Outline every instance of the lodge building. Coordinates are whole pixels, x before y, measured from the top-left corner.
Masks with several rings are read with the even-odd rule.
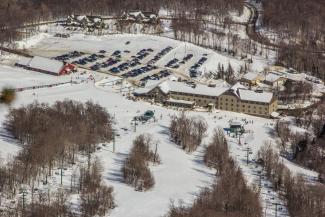
[[[143,88],[140,88],[134,91],[134,95],[138,97],[153,99],[155,102],[162,103],[168,106],[183,107],[191,109],[195,106],[200,107],[206,107],[213,108],[258,116],[265,117],[270,117],[272,113],[277,110],[277,100],[272,92],[257,91],[246,89],[248,88],[238,83],[233,86],[231,86],[225,82],[221,82],[213,87],[199,84],[191,85],[181,82],[167,80],[157,84],[147,86]]]

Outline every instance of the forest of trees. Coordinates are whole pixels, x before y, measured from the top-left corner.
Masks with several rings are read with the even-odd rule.
[[[2,0],[0,3],[0,44],[4,41],[10,41],[20,36],[20,32],[13,28],[26,24],[35,23],[45,20],[51,20],[60,18],[64,18],[68,15],[73,14],[118,15],[127,10],[133,10],[137,9],[147,11],[151,11],[156,12],[160,9],[164,9],[172,12],[172,16],[176,17],[185,16],[197,18],[207,14],[218,14],[222,18],[230,11],[237,11],[241,13],[243,8],[243,0],[179,0],[175,1],[165,0],[160,1],[156,0],[126,0],[122,1],[118,0],[101,0],[91,1],[69,0]]]
[[[288,209],[290,216],[299,217],[323,217],[325,214],[325,203],[324,199],[325,195],[325,187],[318,183],[314,184],[309,183],[302,177],[296,176],[292,174],[288,168],[283,164],[278,155],[276,151],[272,148],[272,144],[266,143],[259,152],[258,156],[262,161],[262,166],[266,176],[272,183],[275,189],[286,200]]]
[[[197,117],[199,116],[193,117],[187,116],[185,112],[183,112],[178,116],[173,116],[171,117],[171,121],[169,129],[170,133],[170,137],[173,142],[182,147],[182,149],[188,152],[192,152],[196,150],[197,148],[201,143],[203,139],[206,135],[206,132],[208,128],[208,126],[206,122],[202,117]]]
[[[284,89],[278,92],[278,100],[282,101],[283,104],[296,103],[297,103],[301,102],[302,104],[306,101],[311,99],[313,88],[312,84],[305,82],[301,81],[297,81],[287,80],[284,84]]]
[[[323,0],[272,0],[262,0],[264,12],[263,13],[263,26],[273,30],[279,35],[283,42],[278,52],[278,62],[286,66],[295,68],[299,71],[309,71],[319,78],[325,80],[325,56],[321,53],[314,53],[314,51],[325,51],[325,5]],[[288,41],[290,43],[283,43]]]
[[[84,104],[70,100],[58,101],[51,105],[36,102],[19,108],[10,109],[10,110],[5,122],[5,126],[8,134],[12,136],[21,143],[21,150],[14,159],[9,159],[6,165],[0,165],[0,193],[1,191],[0,204],[2,198],[13,199],[20,190],[22,185],[32,186],[32,194],[38,182],[47,185],[51,176],[52,176],[54,168],[61,167],[61,174],[63,168],[75,165],[78,161],[78,154],[81,154],[87,158],[86,165],[80,166],[80,170],[78,175],[71,176],[71,182],[70,189],[62,188],[54,197],[46,192],[38,197],[33,197],[30,203],[17,203],[14,210],[6,210],[5,216],[66,216],[72,211],[66,204],[67,196],[72,193],[80,193],[81,205],[81,213],[86,217],[105,214],[109,209],[114,208],[113,189],[104,185],[102,182],[100,162],[92,157],[92,153],[96,150],[97,143],[107,142],[111,141],[113,137],[113,129],[112,131],[113,120],[109,113],[102,107],[89,101]],[[51,215],[46,214],[51,211]]]
[[[154,178],[149,168],[149,163],[156,164],[160,164],[160,158],[158,152],[158,143],[154,144],[153,140],[151,135],[145,135],[141,134],[133,142],[133,146],[127,158],[126,158],[122,168],[122,175],[123,173],[124,182],[132,186],[134,186],[135,190],[140,191],[144,191],[149,189],[153,187],[155,183]]]
[[[222,129],[214,130],[214,134],[211,142],[205,152],[205,161],[207,165],[216,168],[217,172],[217,181],[211,188],[207,188],[202,191],[194,202],[192,206],[188,207],[183,204],[176,205],[172,203],[167,217],[246,217],[262,217],[262,208],[259,199],[259,195],[247,186],[245,179],[240,169],[234,160],[229,155],[228,145],[226,141]]]

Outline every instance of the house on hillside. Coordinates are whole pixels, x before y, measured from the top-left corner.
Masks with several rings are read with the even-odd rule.
[[[69,15],[64,24],[65,26],[74,27],[89,28],[100,29],[105,27],[105,25],[104,21],[101,16],[96,16],[78,15]]]
[[[264,83],[273,87],[274,88],[279,88],[284,85],[284,84],[287,79],[283,76],[282,75],[282,74],[274,72],[269,72],[271,73],[266,74],[263,80],[263,84]]]
[[[153,12],[148,12],[136,11],[137,10],[133,11],[124,12],[121,17],[122,20],[134,22],[141,23],[145,23],[156,24],[160,22],[158,14]]]
[[[22,57],[15,65],[19,67],[21,67],[28,70],[35,71],[47,74],[58,76],[68,74],[76,70],[76,66],[72,64],[66,63],[59,61],[47,58],[36,56],[35,56],[31,58]]]
[[[264,77],[260,74],[251,72],[246,73],[241,79],[240,82],[246,86],[256,86],[263,78]]]

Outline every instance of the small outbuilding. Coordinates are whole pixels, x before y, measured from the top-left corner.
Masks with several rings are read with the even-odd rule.
[[[31,58],[22,57],[15,65],[21,67],[28,70],[35,71],[47,74],[58,76],[62,75],[69,74],[75,70],[76,70],[76,66],[72,64],[68,63],[65,63],[60,61],[47,58],[43,57],[35,56]]]

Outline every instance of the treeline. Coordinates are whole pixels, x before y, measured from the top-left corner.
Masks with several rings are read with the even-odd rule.
[[[81,201],[80,206],[80,210],[83,217],[101,216],[105,216],[106,213],[111,209],[115,208],[115,204],[113,194],[113,187],[106,186],[103,182],[102,176],[101,174],[102,170],[100,162],[97,159],[91,163],[91,165],[84,168],[80,168],[79,189],[77,191],[81,193],[80,197]]]
[[[110,209],[114,207],[113,197],[112,193],[113,189],[102,184],[102,179],[100,173],[100,165],[98,161],[93,162],[91,155],[96,149],[96,144],[111,141],[113,134],[112,128],[113,120],[107,111],[102,107],[89,101],[84,104],[70,100],[58,101],[51,106],[50,105],[36,102],[22,107],[10,110],[5,122],[8,133],[12,134],[21,144],[22,150],[4,166],[0,167],[0,189],[2,198],[14,199],[22,185],[31,186],[32,195],[36,184],[41,182],[45,185],[48,185],[48,180],[56,167],[67,167],[76,164],[77,160],[77,154],[84,154],[88,159],[86,168],[81,168],[79,174],[75,174],[71,176],[71,184],[70,189],[57,194],[57,201],[54,202],[50,194],[41,195],[37,198],[32,198],[31,203],[17,203],[16,211],[8,210],[7,216],[16,216],[20,213],[24,216],[47,216],[46,213],[50,210],[55,209],[56,216],[65,216],[72,212],[65,202],[66,194],[75,193],[81,193],[81,212],[86,216],[102,215]]]
[[[325,216],[325,203],[324,199],[325,195],[325,187],[320,184],[311,184],[307,182],[301,177],[297,177],[293,175],[290,171],[281,161],[277,153],[272,148],[271,144],[265,144],[261,149],[258,154],[259,159],[261,159],[262,165],[264,170],[267,177],[272,183],[275,189],[285,198],[287,202],[287,206],[290,216],[301,217],[321,217]]]
[[[126,10],[139,10],[157,12],[161,9],[169,11],[171,15],[175,17],[186,16],[192,18],[197,18],[206,15],[220,15],[222,19],[229,11],[237,11],[241,14],[243,7],[243,0],[180,0],[176,1],[164,0],[160,1],[156,0],[126,0],[122,1],[118,0],[102,0],[90,1],[68,0],[2,0],[0,3],[0,44],[5,41],[11,41],[22,35],[15,28],[23,25],[24,24],[37,23],[41,21],[55,20],[64,18],[68,15],[73,14],[113,15],[114,16],[119,15]]]
[[[301,81],[297,81],[287,80],[284,84],[284,89],[278,92],[278,99],[281,100],[283,104],[302,102],[312,99],[311,98],[313,90],[313,85],[307,82]]]
[[[172,116],[169,128],[171,140],[188,152],[192,152],[195,151],[202,141],[208,128],[208,126],[205,120],[200,117],[191,117],[186,115],[184,111],[178,116]]]
[[[20,202],[14,210],[3,210],[4,216],[9,217],[19,216],[20,212],[22,217],[55,217],[59,216],[66,217],[83,216],[81,217],[104,216],[111,208],[112,210],[115,206],[112,187],[108,187],[102,183],[102,177],[100,173],[100,162],[96,160],[91,163],[90,168],[81,168],[82,173],[77,184],[79,187],[77,192],[73,189],[68,190],[66,189],[60,189],[55,193],[51,195],[47,193],[45,194],[40,194],[28,204],[26,204],[24,208]],[[73,193],[80,193],[80,210],[76,210],[69,205],[69,196]]]
[[[306,48],[303,48],[299,45],[295,44],[291,44],[287,45],[283,43],[279,48],[277,53],[277,57],[276,64],[284,66],[288,68],[293,68],[300,72],[305,72],[325,81],[325,58],[323,53],[325,48],[320,48],[317,50],[321,52],[312,52],[314,51]],[[325,42],[320,42],[324,44]]]
[[[295,68],[299,71],[307,71],[312,72],[313,75],[325,80],[325,57],[320,53],[313,53],[313,51],[325,51],[325,45],[324,37],[325,33],[325,5],[323,0],[285,0],[262,0],[263,8],[263,25],[268,28],[276,31],[283,43],[279,50],[278,57],[278,62],[286,66]]]
[[[122,168],[122,172],[124,180],[124,182],[132,186],[134,186],[135,190],[140,191],[144,191],[149,189],[153,187],[155,183],[154,178],[149,168],[149,163],[156,164],[160,164],[160,158],[158,152],[158,143],[154,144],[151,136],[142,134],[137,137],[133,142],[133,146],[127,158],[126,159]]]
[[[223,131],[220,129],[215,131],[212,140],[205,152],[205,161],[207,165],[216,168],[218,172],[217,182],[211,188],[207,188],[202,191],[194,202],[192,206],[188,207],[181,204],[176,206],[172,203],[167,217],[249,217],[262,217],[262,208],[258,198],[258,194],[248,187],[240,169],[233,159],[229,155],[228,146],[224,136]]]
[[[26,106],[10,110],[6,122],[7,128],[13,135],[17,139],[23,144],[23,151],[17,156],[22,164],[21,173],[24,179],[28,179],[28,174],[38,173],[40,167],[50,173],[51,170],[56,163],[75,163],[75,157],[76,153],[80,152],[88,156],[95,151],[97,143],[112,141],[113,135],[113,129],[112,131],[113,120],[109,113],[102,107],[98,104],[89,101],[84,104],[70,100],[56,102],[51,106],[47,104],[35,102]]]
[[[305,47],[316,48],[322,48],[318,46],[324,46],[324,43],[319,44],[316,42],[324,42],[323,39],[325,32],[325,6],[323,0],[288,0],[284,1],[280,0],[262,0],[263,8],[263,23],[265,26],[286,34],[293,39],[295,38],[299,41],[301,45]]]

